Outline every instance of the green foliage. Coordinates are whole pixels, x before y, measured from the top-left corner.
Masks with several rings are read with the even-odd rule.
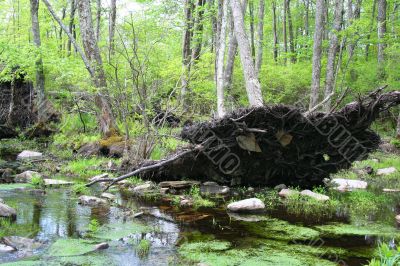
[[[150,250],[151,244],[151,242],[149,240],[145,239],[141,239],[136,247],[136,251],[139,257],[143,258],[143,257],[147,256]]]
[[[39,225],[33,223],[31,224],[19,224],[8,219],[4,218],[0,218],[0,237],[13,236],[34,237],[39,231],[40,230]]]
[[[393,139],[389,142],[397,148],[400,149],[400,140],[398,139]]]
[[[86,185],[82,183],[83,184],[77,183],[79,184],[74,184],[72,187],[72,191],[76,194],[81,194],[86,195],[90,194],[90,190]]]
[[[378,257],[377,259],[375,258],[370,261],[369,266],[395,266],[399,265],[400,261],[400,248],[395,249],[391,249],[387,244],[383,243],[379,244],[376,254],[377,253],[378,253]]]
[[[193,201],[193,207],[196,208],[204,207],[209,208],[213,207],[216,205],[215,202],[212,201],[201,196],[200,189],[200,187],[196,185],[195,185],[190,188],[189,195]]]
[[[38,174],[33,174],[33,175],[30,182],[29,183],[33,186],[37,188],[40,188],[44,186],[44,181],[42,177],[37,175]]]
[[[65,165],[63,165],[61,169],[61,173],[68,174],[69,174],[80,177],[81,178],[86,178],[101,174],[103,172],[102,171],[98,169],[101,165],[102,163],[106,162],[107,158],[98,158],[95,157],[91,158],[78,158],[75,160],[69,162]]]
[[[92,219],[89,224],[88,227],[89,232],[91,233],[95,233],[99,231],[100,223],[99,224],[98,220],[94,219]]]

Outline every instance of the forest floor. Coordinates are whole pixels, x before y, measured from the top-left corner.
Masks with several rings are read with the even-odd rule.
[[[400,212],[400,151],[393,146],[390,152],[381,150],[371,154],[367,160],[355,162],[352,168],[332,175],[330,179],[341,178],[369,183],[367,188],[341,192],[329,186],[315,187],[312,191],[330,198],[321,200],[300,193],[300,188],[291,187],[289,195],[285,196],[283,184],[274,188],[260,187],[225,187],[211,182],[201,183],[191,181],[155,183],[133,177],[111,188],[108,194],[101,193],[104,185],[100,184],[90,189],[84,185],[95,176],[106,174],[110,177],[117,177],[120,160],[100,157],[85,158],[77,155],[72,155],[70,150],[60,149],[51,144],[19,139],[1,140],[0,149],[0,167],[3,181],[7,178],[15,179],[15,175],[29,170],[37,172],[22,183],[0,184],[0,198],[9,206],[16,210],[16,220],[0,219],[0,250],[9,244],[18,250],[1,254],[0,262],[6,265],[199,265],[261,265],[336,265],[343,263],[350,265],[380,265],[386,260],[400,256],[398,250],[394,248],[400,239],[396,217]],[[229,211],[228,204],[250,198],[257,198],[263,202],[265,207],[249,214]],[[44,157],[31,161],[15,161],[16,155],[25,150],[41,151]],[[45,179],[64,180],[73,184],[52,186]],[[388,173],[383,174],[377,169],[387,169]]]

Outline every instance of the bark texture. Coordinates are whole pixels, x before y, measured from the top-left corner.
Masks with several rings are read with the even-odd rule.
[[[322,48],[322,44],[324,29],[324,0],[316,0],[316,16],[315,23],[314,42],[313,47],[312,70],[312,79],[310,101],[310,109],[314,107],[318,103],[320,87],[321,67]]]
[[[251,54],[251,49],[250,45],[249,40],[245,31],[243,14],[241,6],[239,0],[230,0],[231,7],[234,24],[234,29],[236,38],[238,43],[239,51],[243,69],[246,85],[246,89],[250,105],[253,106],[263,106],[263,101],[261,91],[261,87],[256,74],[254,65]]]
[[[326,75],[325,88],[325,100],[332,93],[335,87],[335,74],[336,65],[335,63],[338,50],[339,42],[338,34],[341,30],[342,19],[343,7],[343,0],[335,0],[335,4],[334,21],[333,29],[331,32],[329,48],[328,54]],[[325,112],[329,112],[331,105],[331,97],[325,104],[324,107]]]
[[[259,5],[258,16],[257,37],[258,37],[257,44],[256,63],[255,62],[256,68],[256,73],[258,77],[261,68],[263,56],[264,33],[264,22],[265,4],[265,0],[260,0]]]
[[[385,57],[384,53],[385,47],[385,43],[384,39],[386,32],[386,18],[387,4],[386,0],[378,0],[378,15],[377,17],[378,25],[378,67],[380,72],[382,72],[384,67]]]

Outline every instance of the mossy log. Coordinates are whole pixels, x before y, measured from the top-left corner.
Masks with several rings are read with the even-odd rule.
[[[125,165],[126,172],[134,170],[133,174],[143,178],[158,181],[186,178],[202,181],[212,181],[234,185],[264,185],[271,186],[283,183],[290,185],[304,187],[310,187],[323,184],[323,180],[331,174],[350,167],[353,161],[365,159],[369,153],[377,149],[381,138],[369,128],[380,113],[400,103],[400,91],[384,93],[378,90],[363,98],[344,106],[341,110],[328,113],[316,112],[308,113],[300,108],[282,105],[268,106],[240,109],[231,113],[220,119],[185,126],[181,133],[181,137],[190,143],[189,147],[161,161],[147,161],[135,166]],[[132,172],[112,181],[114,183],[133,175]]]

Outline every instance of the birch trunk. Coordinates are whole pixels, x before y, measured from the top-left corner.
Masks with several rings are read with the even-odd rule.
[[[188,110],[189,106],[188,101],[189,81],[190,73],[191,49],[190,50],[191,45],[193,20],[193,9],[192,0],[186,0],[184,8],[185,16],[185,27],[183,36],[182,51],[182,73],[183,71],[181,82],[181,100],[184,110]]]
[[[370,43],[371,34],[373,30],[374,26],[375,16],[376,10],[377,0],[374,0],[372,9],[372,13],[370,23],[370,27],[367,38],[367,42],[365,50],[365,60],[368,61],[369,59],[369,49],[371,44]]]
[[[220,118],[226,114],[224,102],[224,64],[226,45],[226,33],[228,14],[228,4],[229,0],[223,0],[223,13],[222,13],[220,30],[219,43],[217,53],[216,69],[217,71],[216,79],[217,97],[217,116]]]
[[[101,18],[101,0],[97,0],[97,4],[96,21],[96,35],[95,35],[97,42],[99,41],[100,37]]]
[[[385,54],[384,56],[385,43],[384,39],[386,32],[386,14],[387,4],[386,0],[378,0],[378,15],[377,17],[378,23],[378,68],[379,74],[383,74],[384,70]]]
[[[265,4],[265,0],[260,0],[259,4],[258,17],[257,35],[258,39],[257,45],[256,64],[256,74],[258,78],[259,74],[261,68],[263,56],[263,51],[264,31],[264,22]]]
[[[195,62],[199,60],[202,47],[203,35],[203,29],[204,27],[203,22],[204,10],[204,6],[206,2],[205,0],[198,0],[196,8],[196,14],[194,24],[194,34],[193,32],[194,37],[193,38],[194,42],[192,50],[192,61]]]
[[[41,48],[40,29],[38,16],[39,4],[39,0],[30,0],[30,7],[32,28],[33,40],[35,45],[37,49],[38,55],[35,63],[36,73],[36,105],[38,112],[38,122],[45,122],[46,118],[45,101],[45,78],[44,74],[43,65],[40,48]]]
[[[289,30],[289,44],[290,50],[291,56],[290,54],[291,62],[294,63],[296,62],[295,46],[294,41],[293,25],[291,12],[290,5],[290,0],[286,0],[287,4],[286,5],[287,14],[287,18]]]
[[[114,53],[114,38],[115,34],[116,16],[116,0],[111,0],[110,6],[110,10],[109,29],[109,61],[110,61],[112,56]]]
[[[322,42],[324,30],[324,14],[325,10],[324,5],[324,0],[316,0],[316,11],[314,39],[313,49],[312,68],[312,79],[310,99],[310,110],[318,103],[320,87],[321,68],[322,46]]]
[[[343,0],[335,0],[334,22],[333,29],[331,32],[329,48],[328,54],[327,65],[326,79],[325,90],[325,95],[324,99],[327,99],[330,94],[331,94],[335,87],[335,63],[338,50],[339,41],[338,36],[339,31],[340,33],[342,20],[343,4]],[[324,108],[326,112],[330,111],[331,107],[331,98],[325,103]]]
[[[253,58],[253,63],[255,60],[255,38],[254,21],[254,5],[253,1],[249,1],[249,7],[250,25],[250,38],[251,50],[251,54]]]
[[[232,15],[234,20],[234,28],[235,34],[238,44],[239,51],[243,69],[246,85],[246,89],[249,100],[250,106],[262,106],[263,102],[260,83],[257,78],[254,65],[252,60],[250,44],[245,31],[244,22],[244,18],[239,0],[231,0],[230,4],[231,4]]]
[[[232,86],[232,78],[234,66],[235,59],[237,52],[237,46],[238,48],[237,40],[235,36],[234,27],[234,23],[232,15],[231,16],[230,31],[229,38],[228,51],[225,70],[225,80],[224,85],[226,90],[229,90]],[[242,1],[242,12],[244,15],[247,5],[247,0]]]
[[[272,3],[273,21],[273,30],[274,40],[273,55],[274,61],[277,62],[278,54],[278,43],[277,26],[276,8],[276,3],[274,0]]]

